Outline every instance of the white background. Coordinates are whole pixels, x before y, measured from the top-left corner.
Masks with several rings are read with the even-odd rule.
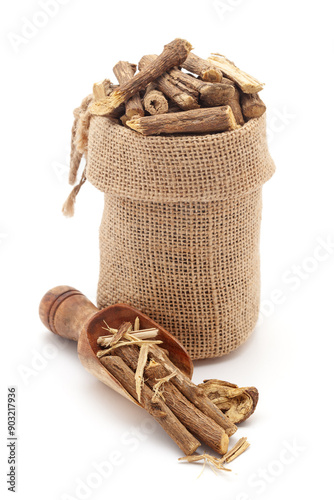
[[[13,494],[6,491],[7,456],[6,443],[6,398],[8,384],[18,386],[18,482],[16,498],[40,500],[86,498],[97,500],[125,494],[127,498],[264,499],[331,497],[332,466],[332,369],[334,237],[333,218],[333,35],[331,1],[288,0],[157,1],[58,1],[59,9],[27,38],[19,39],[27,21],[43,22],[39,0],[18,1],[1,4],[2,39],[1,114],[1,182],[0,243],[1,271],[1,444],[1,489],[9,499]],[[161,52],[163,45],[178,36],[188,39],[203,58],[211,52],[222,52],[267,85],[262,94],[268,108],[268,129],[271,152],[278,170],[264,189],[264,199],[261,250],[262,262],[262,319],[247,344],[223,359],[195,362],[194,380],[198,383],[205,378],[220,378],[242,385],[257,385],[261,396],[257,411],[230,442],[247,435],[252,447],[231,465],[232,472],[215,475],[208,466],[197,480],[202,465],[179,464],[177,458],[183,454],[147,414],[101,384],[79,364],[74,343],[65,343],[46,331],[38,319],[38,305],[43,294],[54,285],[69,284],[83,291],[94,302],[98,276],[98,229],[104,197],[87,183],[78,197],[74,219],[65,219],[60,209],[70,190],[67,180],[72,111],[91,90],[93,82],[112,76],[112,66],[121,59],[137,62],[143,54]],[[96,476],[96,465],[119,456],[109,477]],[[95,487],[85,491],[76,489],[81,482]]]

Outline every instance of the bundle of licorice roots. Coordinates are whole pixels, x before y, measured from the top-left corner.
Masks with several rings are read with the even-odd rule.
[[[204,459],[219,469],[225,469],[224,464],[230,462],[248,448],[249,444],[244,436],[229,450],[229,438],[238,430],[236,425],[242,422],[254,412],[258,399],[258,390],[254,387],[239,387],[233,384],[218,380],[208,380],[197,386],[173,364],[158,338],[159,329],[140,329],[139,318],[136,319],[133,325],[129,322],[125,322],[115,329],[106,324],[107,334],[99,337],[97,342],[101,349],[97,354],[98,359],[128,393],[159,423],[185,454],[184,459],[192,462]],[[219,457],[208,454],[195,453],[202,444],[209,446]]]
[[[93,99],[89,108],[90,114],[106,116],[144,135],[190,133],[213,133],[234,130],[244,125],[248,120],[260,117],[267,109],[258,94],[264,87],[258,80],[241,70],[225,57],[215,53],[205,60],[191,52],[193,46],[184,39],[176,39],[164,47],[163,52],[159,55],[144,55],[138,63],[138,72],[136,65],[125,61],[120,61],[112,68],[120,85],[115,85],[108,79],[93,85]]]

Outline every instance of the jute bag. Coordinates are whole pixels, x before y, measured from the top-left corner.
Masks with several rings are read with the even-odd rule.
[[[98,304],[100,308],[121,302],[135,306],[163,326],[181,341],[193,359],[214,357],[227,354],[245,341],[255,327],[259,311],[260,283],[259,240],[260,231],[262,186],[274,173],[274,165],[267,148],[265,125],[265,116],[251,120],[238,130],[208,135],[143,136],[104,117],[94,116],[90,121],[87,157],[86,178],[105,195],[105,204],[100,231],[100,274],[98,288]]]

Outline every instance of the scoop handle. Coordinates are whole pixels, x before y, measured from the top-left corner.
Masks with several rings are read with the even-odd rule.
[[[47,329],[56,334],[68,339],[78,341],[80,333],[87,321],[95,315],[100,310],[79,291],[74,288],[67,286],[57,286],[46,293],[40,302],[39,311],[40,319]]]

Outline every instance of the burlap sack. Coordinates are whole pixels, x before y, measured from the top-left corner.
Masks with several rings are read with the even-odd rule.
[[[133,305],[154,319],[180,340],[194,359],[220,356],[228,353],[244,342],[253,330],[258,317],[260,290],[259,237],[260,233],[262,185],[273,175],[274,165],[267,148],[265,125],[265,116],[252,120],[236,131],[208,135],[168,136],[145,137],[104,117],[93,117],[90,123],[86,177],[91,183],[105,193],[105,205],[100,231],[100,275],[98,289],[98,304],[100,308],[120,302]]]

